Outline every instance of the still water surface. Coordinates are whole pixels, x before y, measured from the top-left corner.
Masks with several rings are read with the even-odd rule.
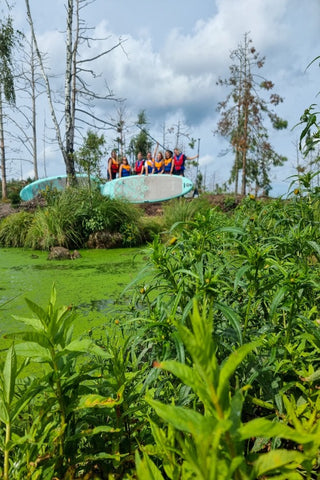
[[[115,308],[115,304],[127,303],[129,292],[123,293],[124,288],[133,281],[146,263],[146,251],[139,249],[80,250],[81,258],[75,260],[51,261],[47,260],[48,252],[20,249],[0,248],[0,336],[9,331],[16,330],[19,324],[13,319],[12,315],[30,316],[30,312],[27,307],[24,298],[26,297],[46,309],[53,282],[57,291],[57,305],[73,305],[79,313],[79,324],[101,323],[107,314]]]

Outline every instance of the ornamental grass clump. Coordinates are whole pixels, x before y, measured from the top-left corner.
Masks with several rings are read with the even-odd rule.
[[[10,215],[1,220],[0,225],[0,245],[7,247],[23,247],[25,244],[25,239],[33,220],[33,214],[26,212],[22,211]]]

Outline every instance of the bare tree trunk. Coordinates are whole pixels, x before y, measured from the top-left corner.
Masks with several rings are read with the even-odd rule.
[[[248,132],[249,110],[249,106],[250,88],[251,90],[250,81],[250,65],[248,57],[246,52],[244,59],[244,72],[243,74],[244,78],[243,99],[243,136],[241,144],[242,144],[242,180],[241,193],[244,197],[246,194],[247,168],[247,162],[248,140]],[[248,50],[247,41],[247,36],[245,36],[245,52],[249,51]]]
[[[72,51],[72,75],[71,98],[71,123],[70,136],[72,140],[72,150],[74,147],[75,125],[76,99],[77,91],[77,55],[79,43],[80,21],[79,13],[80,7],[79,0],[76,0],[76,13],[75,17],[76,25],[74,36],[73,46]]]
[[[7,198],[7,192],[6,171],[6,163],[5,152],[4,135],[3,114],[2,93],[2,88],[0,83],[0,141],[1,163],[1,167],[2,189],[2,200],[6,200]]]
[[[247,105],[245,103],[244,121],[244,125],[242,153],[242,180],[241,193],[244,197],[246,194],[246,177],[247,171],[246,173],[247,159],[247,147],[248,125],[248,113],[247,109],[248,109]]]
[[[177,126],[176,139],[176,143],[175,147],[180,148],[182,148],[182,145],[181,147],[179,143],[180,141],[180,121],[179,119]]]
[[[64,146],[60,129],[59,123],[56,116],[54,108],[49,80],[44,68],[42,57],[40,52],[34,30],[33,21],[31,15],[30,9],[29,0],[25,0],[26,3],[27,15],[31,30],[32,40],[33,40],[36,52],[39,62],[43,78],[45,83],[47,95],[50,111],[56,134],[57,141],[65,162],[66,168],[66,172],[68,176],[73,177],[75,173],[73,156],[71,156]]]
[[[240,158],[239,145],[239,138],[241,134],[241,118],[242,114],[241,110],[242,94],[243,85],[242,84],[242,74],[241,61],[239,67],[238,91],[237,117],[237,142],[236,146],[235,167],[235,193],[236,197],[238,195],[239,181],[239,162]]]
[[[34,176],[36,180],[39,178],[38,173],[37,150],[37,137],[36,114],[36,99],[35,76],[35,72],[34,43],[32,38],[31,40],[31,87],[32,109],[32,134],[33,158],[34,172]]]
[[[235,193],[236,197],[238,195],[239,181],[239,167],[238,169],[239,163],[239,152],[237,149],[235,159]]]
[[[74,161],[73,163],[74,143],[73,127],[72,108],[71,98],[72,92],[72,79],[74,78],[72,74],[73,60],[73,54],[76,55],[75,50],[73,53],[73,0],[68,0],[67,15],[66,45],[66,53],[65,88],[65,131],[66,145],[65,149],[66,171],[67,175],[71,177],[70,180],[72,182],[75,176]]]
[[[94,2],[94,0],[66,0],[66,54],[64,112],[64,120],[65,132],[62,133],[62,128],[55,111],[48,76],[45,71],[42,56],[39,50],[36,38],[32,19],[30,11],[30,5],[29,0],[25,0],[28,18],[30,25],[32,37],[39,62],[42,75],[44,79],[49,105],[51,115],[56,133],[57,141],[64,160],[69,182],[73,182],[75,178],[75,168],[74,147],[76,118],[75,113],[76,111],[88,118],[88,121],[81,118],[84,124],[91,125],[95,128],[97,119],[104,127],[115,127],[103,119],[96,117],[89,109],[81,108],[77,104],[77,98],[81,95],[88,99],[95,98],[101,100],[107,100],[113,97],[112,93],[100,95],[88,89],[85,81],[79,80],[79,72],[89,73],[95,78],[94,70],[79,67],[79,64],[86,64],[94,61],[110,52],[122,44],[122,40],[112,47],[90,58],[86,58],[79,60],[78,55],[79,44],[84,40],[88,41],[88,37],[84,36],[82,30],[86,31],[88,27],[81,27],[80,10],[86,5]]]

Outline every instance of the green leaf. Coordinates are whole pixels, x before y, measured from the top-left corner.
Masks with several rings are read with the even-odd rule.
[[[293,470],[297,468],[305,459],[304,454],[296,450],[288,450],[281,449],[277,450],[273,450],[265,454],[260,455],[258,459],[254,464],[255,479],[269,472],[285,467]],[[296,478],[302,478],[301,476]]]
[[[237,334],[238,338],[239,344],[242,345],[242,334],[241,321],[239,315],[233,309],[226,305],[218,302],[216,302],[215,305],[221,312],[230,323],[234,329]]]
[[[112,355],[94,343],[92,340],[88,339],[84,339],[82,340],[75,340],[68,344],[65,348],[66,351],[84,353],[88,353],[101,357],[106,358],[110,358],[113,356]]]
[[[318,259],[319,261],[320,259],[320,246],[317,242],[313,241],[307,241],[308,244],[313,248]]]
[[[158,401],[148,398],[146,400],[161,418],[173,425],[176,429],[193,434],[195,436],[209,436],[213,434],[215,424],[216,424],[215,420],[211,417],[206,417],[195,411],[186,408],[175,406],[165,405]]]
[[[143,453],[143,459],[140,458],[138,451],[136,451],[135,459],[137,474],[139,480],[164,480],[164,478],[159,470],[154,463],[146,453]]]
[[[184,345],[182,341],[178,332],[176,331],[171,334],[171,338],[172,338],[175,344],[177,355],[179,362],[184,363],[185,361],[185,352]]]
[[[7,354],[3,371],[3,376],[4,398],[6,404],[10,406],[14,395],[15,386],[17,369],[17,364],[16,353],[13,345],[9,349]]]
[[[92,340],[88,339],[79,340],[77,339],[68,344],[65,348],[65,350],[76,352],[85,352],[87,353],[89,349],[92,345],[93,344]]]
[[[30,300],[26,298],[25,300],[30,310],[35,313],[38,318],[43,326],[44,327],[46,327],[47,313],[38,305]]]
[[[23,341],[24,342],[30,342],[38,344],[43,347],[45,348],[49,348],[50,347],[50,343],[47,337],[44,333],[27,331],[23,332],[24,331],[18,331],[16,332],[11,332],[6,335],[6,338],[18,339]]]
[[[23,323],[28,326],[30,326],[36,330],[39,331],[43,332],[45,330],[44,327],[43,323],[37,318],[30,318],[13,315],[13,318],[18,321]]]
[[[10,421],[10,415],[7,407],[5,403],[3,398],[0,397],[0,421],[4,423],[4,424],[8,424]]]
[[[12,422],[15,420],[24,409],[35,396],[45,388],[43,385],[37,385],[37,379],[35,382],[35,386],[32,385],[31,387],[26,390],[23,394],[17,401],[12,408],[10,413]]]
[[[56,334],[55,330],[57,326],[60,328],[65,327],[66,321],[68,325],[73,321],[75,317],[74,313],[69,306],[63,306],[61,307],[55,311],[57,317],[53,317],[54,321],[52,322],[51,322],[50,326],[52,330],[52,334]]]
[[[284,424],[277,422],[273,422],[265,418],[257,418],[252,420],[239,428],[239,434],[242,440],[248,439],[252,437],[261,437],[270,438],[279,437],[284,439],[291,440],[299,444],[305,444],[311,442],[318,441],[317,436],[309,433],[303,433],[299,432]]]
[[[56,292],[55,283],[52,284],[52,285],[50,297],[50,303],[53,307],[56,303]]]
[[[158,368],[160,368],[171,372],[177,377],[185,384],[191,387],[195,391],[197,391],[199,384],[199,379],[197,374],[193,368],[179,362],[173,360],[171,361],[170,360],[159,363]]]
[[[223,227],[217,230],[219,232],[225,232],[232,233],[232,234],[241,236],[245,235],[245,231],[242,229],[238,227],[234,227],[230,226],[231,227]]]
[[[116,433],[122,431],[118,428],[116,428],[108,426],[99,426],[92,429],[87,429],[83,430],[76,434],[71,436],[68,436],[68,441],[73,441],[82,438],[88,438],[97,435],[105,433],[111,434],[109,433]]]
[[[80,459],[85,463],[100,460],[113,460],[117,462],[120,462],[122,458],[127,456],[128,454],[127,453],[123,454],[118,453],[110,454],[109,454],[105,452],[100,452],[95,454],[89,455],[85,455]]]
[[[303,381],[311,382],[316,381],[320,379],[320,369],[317,370],[308,376],[300,379]]]
[[[269,318],[272,320],[276,312],[276,310],[284,297],[287,290],[287,287],[281,287],[276,293],[274,297],[270,306],[269,313]]]
[[[40,362],[49,362],[49,364],[52,360],[50,352],[47,348],[45,348],[34,342],[24,342],[16,345],[15,349],[17,354],[26,357],[34,358],[38,358]]]
[[[123,398],[124,384],[119,390],[117,394],[117,398],[107,397],[96,394],[91,394],[80,397],[77,407],[77,409],[96,408],[112,408],[119,405],[123,402]]]
[[[245,264],[247,265],[244,265],[240,268],[238,270],[235,277],[234,284],[234,291],[236,291],[242,278],[245,274],[247,271],[251,269],[251,266],[249,264]]]
[[[194,392],[198,395],[201,401],[207,406],[211,404],[210,392],[208,387],[199,377],[197,373],[193,368],[181,363],[174,361],[164,361],[159,364],[159,367],[172,373],[182,381],[186,385],[192,388]]]
[[[255,342],[249,343],[242,346],[232,353],[221,366],[220,369],[219,382],[217,390],[217,395],[220,400],[225,393],[225,391],[229,384],[229,380],[237,368],[248,354],[249,353],[260,345],[262,341],[257,341]]]

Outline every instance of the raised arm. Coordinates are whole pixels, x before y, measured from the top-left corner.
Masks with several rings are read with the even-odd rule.
[[[157,152],[158,152],[159,143],[157,142],[154,152],[153,157],[153,159],[156,159]]]
[[[192,157],[187,157],[186,155],[186,160],[193,160],[199,157],[198,153],[197,155],[196,155]]]

